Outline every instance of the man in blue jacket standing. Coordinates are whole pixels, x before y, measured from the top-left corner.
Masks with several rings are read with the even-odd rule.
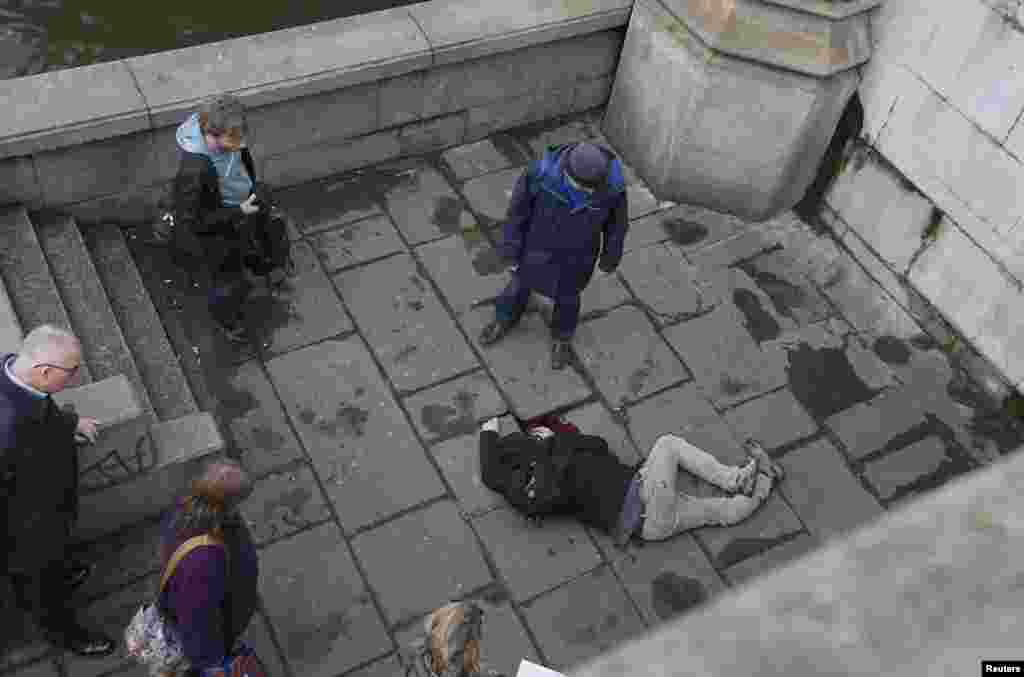
[[[565,368],[572,358],[571,342],[577,326],[580,312],[580,295],[592,277],[595,265],[605,274],[613,273],[621,260],[628,223],[627,199],[621,163],[610,150],[584,142],[549,147],[543,158],[533,162],[519,179],[513,192],[500,253],[504,259],[514,262],[512,280],[496,299],[496,318],[481,332],[480,341],[485,346],[496,343],[520,320],[533,290],[555,301],[552,327],[552,369]]]

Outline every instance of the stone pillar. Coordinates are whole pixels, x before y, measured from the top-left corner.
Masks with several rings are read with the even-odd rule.
[[[871,58],[868,12],[882,0],[636,0],[603,123],[604,135],[651,188],[658,199],[698,205],[757,221],[768,219],[798,203],[812,180],[846,104],[860,82],[856,67]]]

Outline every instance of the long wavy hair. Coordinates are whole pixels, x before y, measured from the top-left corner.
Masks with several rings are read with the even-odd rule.
[[[461,647],[451,647],[452,634],[459,628],[468,623],[472,626],[469,630],[468,638],[461,648],[463,658],[462,675],[478,675],[481,670],[480,641],[480,625],[482,621],[483,611],[474,603],[450,603],[435,610],[427,619],[428,641],[431,669],[434,674],[443,675],[448,671],[452,653],[457,652]]]
[[[209,463],[201,476],[193,481],[189,494],[183,499],[183,508],[175,517],[175,528],[179,533],[190,532],[208,533],[222,541],[224,537],[224,527],[238,521],[237,507],[252,493],[252,483],[248,474],[238,462],[231,459],[219,459]]]

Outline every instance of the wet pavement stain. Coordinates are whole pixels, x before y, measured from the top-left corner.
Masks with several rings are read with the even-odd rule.
[[[253,427],[248,434],[249,447],[265,451],[274,451],[280,448],[285,442],[285,437],[277,432],[267,425],[259,425]]]
[[[652,604],[659,619],[666,620],[682,613],[705,600],[708,595],[703,585],[695,579],[682,577],[673,572],[666,571],[661,573],[652,580],[651,585]]]
[[[472,433],[475,429],[474,421],[468,411],[460,412],[457,408],[447,405],[431,404],[425,406],[421,411],[421,422],[433,435],[441,437]]]
[[[549,557],[553,557],[557,556],[557,551],[552,547],[548,547],[546,552]]]
[[[336,414],[336,419],[342,426],[347,434],[351,436],[360,437],[364,435],[365,431],[365,425],[368,420],[368,412],[360,408],[349,405],[343,405],[338,408]]]
[[[909,339],[910,344],[915,348],[919,350],[926,351],[939,348],[939,343],[929,334],[922,332],[923,333],[916,334]]]
[[[307,425],[311,425],[317,418],[316,414],[313,410],[306,408],[299,411],[298,417],[301,422]]]
[[[569,643],[578,644],[594,643],[598,638],[598,632],[596,628],[593,624],[591,624],[576,630],[568,640]]]
[[[254,396],[248,391],[234,387],[228,383],[224,383],[219,390],[218,396],[220,407],[220,413],[229,421],[242,417],[247,413],[258,407],[258,403]]]
[[[488,276],[502,273],[506,267],[505,263],[501,258],[497,250],[491,247],[487,247],[477,252],[471,260],[472,266],[477,274],[483,276]]]
[[[910,360],[911,356],[911,352],[906,342],[894,336],[885,335],[879,337],[873,342],[872,347],[873,352],[884,362],[888,364],[907,364]]]
[[[405,347],[396,353],[393,359],[394,363],[399,363],[404,361],[410,357],[414,353],[418,350],[418,346],[413,345],[405,346]]]
[[[662,227],[671,240],[676,244],[685,246],[694,244],[706,238],[709,233],[708,229],[701,224],[683,219],[679,218],[669,218],[661,222]]]
[[[329,613],[320,626],[298,629],[283,633],[287,655],[299,657],[303,660],[311,662],[328,656],[339,636],[343,636],[347,639],[352,639],[351,626],[352,622],[348,615],[347,611]]]
[[[752,291],[745,289],[736,289],[733,294],[733,302],[743,315],[745,319],[744,324],[755,341],[759,343],[777,338],[781,332],[781,327],[771,314],[764,309],[759,298]]]
[[[639,395],[646,381],[650,376],[655,366],[654,361],[648,357],[643,361],[642,366],[634,370],[630,375],[628,379],[628,387],[631,394],[635,397]]]
[[[417,300],[413,300],[407,302],[408,307],[415,311],[422,311],[424,307],[423,301]]]
[[[752,538],[739,538],[729,542],[719,555],[717,559],[717,566],[721,569],[727,568],[743,560],[766,551],[776,543],[778,539]]]
[[[366,391],[365,387],[359,386],[355,388],[354,396],[357,398],[360,397],[366,393]]]
[[[770,299],[777,313],[791,319],[796,319],[792,310],[805,306],[808,301],[808,291],[772,273],[758,270],[749,262],[739,266]]]
[[[507,590],[501,585],[495,584],[481,594],[481,599],[489,604],[493,606],[499,606],[510,600],[510,596]]]
[[[415,288],[421,293],[425,293],[427,289],[425,282],[421,278],[421,277],[415,274],[411,274],[408,278]]]
[[[751,386],[744,382],[727,375],[724,375],[720,381],[720,387],[723,393],[724,394],[731,397],[738,395]]]
[[[860,403],[871,399],[881,390],[869,388],[856,374],[843,348],[826,348],[816,349],[805,343],[801,343],[796,347],[790,349],[788,355],[789,364],[786,369],[790,388],[797,400],[817,419],[824,419]]]
[[[313,496],[311,491],[304,487],[295,487],[288,490],[271,500],[267,501],[264,505],[262,518],[265,523],[272,523],[280,507],[286,511],[279,519],[287,525],[293,527],[300,527],[304,525],[304,521],[300,517],[305,506],[309,503]]]
[[[461,230],[460,223],[460,218],[463,211],[463,207],[460,201],[456,198],[449,196],[442,196],[434,199],[434,209],[431,218],[431,222],[439,228],[444,234],[453,234],[457,233]]]

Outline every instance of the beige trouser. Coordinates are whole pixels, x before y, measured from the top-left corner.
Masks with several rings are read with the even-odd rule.
[[[676,483],[679,466],[727,492],[737,492],[746,472],[743,468],[722,464],[712,456],[681,438],[673,435],[663,435],[658,439],[639,472],[642,483],[641,498],[645,507],[645,515],[641,535],[644,540],[664,540],[681,532],[707,525],[725,526],[734,524],[750,516],[770,494],[772,481],[768,475],[759,473],[752,496],[739,495],[719,498],[697,498],[677,491]]]

